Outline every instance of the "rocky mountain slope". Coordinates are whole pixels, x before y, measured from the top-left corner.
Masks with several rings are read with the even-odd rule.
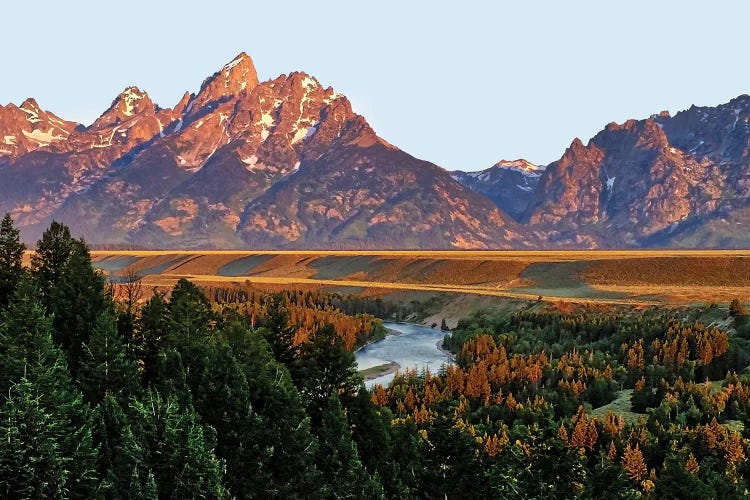
[[[607,126],[586,144],[576,138],[557,162],[541,167],[523,160],[503,161],[481,172],[450,172],[411,156],[377,136],[364,118],[353,112],[349,100],[305,73],[295,72],[260,83],[251,58],[242,53],[204,81],[197,93],[186,93],[173,108],[160,108],[140,89],[128,86],[93,124],[86,126],[66,121],[41,108],[33,99],[0,107],[0,212],[12,212],[27,241],[33,242],[52,219],[62,220],[96,246],[155,248],[579,248],[684,247],[749,247],[750,239],[750,97],[744,95],[718,107],[693,107],[672,117],[667,113]]]
[[[104,114],[88,127],[60,121],[54,130],[44,125],[48,142],[14,142],[0,158],[0,211],[10,211],[23,228],[26,239],[34,240],[52,218],[65,222],[95,245],[146,247],[225,248],[307,247],[312,248],[507,248],[530,245],[516,224],[485,198],[460,185],[439,167],[416,159],[379,138],[362,117],[354,113],[348,100],[308,75],[296,72],[260,83],[251,59],[243,53],[205,80],[196,94],[186,94],[172,110],[157,107],[144,92],[131,86],[123,91]],[[14,119],[0,122],[1,133],[18,138],[35,134],[28,112],[7,106]]]
[[[549,165],[537,188],[534,201],[525,214],[526,220],[531,227],[548,235],[548,241],[568,246],[599,247],[664,246],[744,246],[747,239],[728,238],[711,241],[710,234],[733,219],[732,224],[742,226],[743,221],[732,215],[747,207],[750,200],[750,97],[742,96],[716,108],[693,107],[672,117],[666,112],[640,121],[630,120],[622,124],[611,123],[585,146],[576,139],[559,160]],[[696,232],[706,234],[692,239]]]
[[[452,177],[461,184],[487,197],[501,209],[516,220],[520,220],[526,212],[533,198],[545,167],[535,165],[523,159],[511,161],[502,160],[486,170],[475,172],[456,171],[451,173]]]

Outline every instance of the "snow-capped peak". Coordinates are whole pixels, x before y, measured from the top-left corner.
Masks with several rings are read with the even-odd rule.
[[[122,92],[121,97],[124,104],[123,114],[127,116],[132,116],[136,107],[136,104],[147,95],[135,86],[128,87]]]
[[[536,165],[526,160],[522,159],[512,160],[513,161],[506,160],[502,160],[494,165],[496,167],[509,169],[518,171],[522,173],[533,174],[537,174],[542,171],[546,170],[546,166],[542,166]]]
[[[41,111],[36,101],[32,98],[27,98],[21,105],[19,109],[26,113],[28,122],[33,123],[37,123],[41,121],[39,114]]]
[[[228,71],[240,64],[248,60],[252,64],[250,57],[244,52],[239,53],[233,60],[228,63],[222,68],[224,71]]]

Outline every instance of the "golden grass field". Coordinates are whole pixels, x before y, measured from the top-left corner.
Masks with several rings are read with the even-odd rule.
[[[591,302],[622,304],[659,304],[666,303],[727,302],[735,297],[750,299],[750,251],[680,250],[650,251],[296,251],[92,251],[95,265],[115,277],[131,272],[141,275],[147,287],[169,287],[182,277],[202,284],[224,286],[239,285],[265,289],[291,288],[316,289],[350,289],[354,292],[372,296],[408,291],[467,294],[536,300],[540,296],[546,300],[580,303]]]

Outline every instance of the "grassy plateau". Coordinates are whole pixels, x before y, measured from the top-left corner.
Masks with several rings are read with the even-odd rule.
[[[232,284],[267,289],[287,288],[347,290],[364,295],[379,296],[412,291],[464,294],[525,299],[538,299],[577,303],[588,302],[623,304],[704,303],[708,301],[726,301],[750,296],[750,250],[717,251],[711,250],[619,251],[309,251],[92,251],[93,263],[115,279],[130,274],[141,276],[146,287],[169,287],[182,277],[201,284],[225,286]]]

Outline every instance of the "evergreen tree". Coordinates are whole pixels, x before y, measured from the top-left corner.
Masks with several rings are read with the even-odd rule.
[[[42,239],[37,242],[36,250],[31,259],[31,267],[37,277],[40,286],[41,298],[42,303],[46,305],[50,304],[53,290],[62,279],[63,273],[72,253],[74,240],[69,229],[66,225],[53,221],[50,226],[43,234]]]
[[[474,440],[470,435],[457,429],[452,419],[441,416],[426,430],[430,440],[422,442],[425,459],[423,476],[420,482],[419,491],[429,497],[434,498],[441,498],[445,496],[449,498],[488,498],[487,483],[483,476],[481,466],[478,461]]]
[[[204,421],[216,430],[217,440],[216,453],[227,462],[227,485],[234,496],[241,498],[261,498],[265,496],[266,489],[274,480],[269,464],[273,454],[274,443],[265,442],[264,420],[254,411],[250,396],[250,390],[245,371],[226,345],[220,345],[210,350],[208,362],[197,386],[192,389],[195,407]],[[234,325],[234,328],[241,329],[241,325]]]
[[[83,346],[83,353],[79,370],[78,382],[86,399],[92,404],[96,404],[103,400],[105,395],[112,395],[122,402],[136,393],[139,388],[139,375],[136,362],[128,357],[123,339],[119,333],[115,316],[111,310],[105,310],[98,318],[89,342]]]
[[[124,498],[128,497],[143,498],[156,498],[155,494],[147,493],[150,488],[149,481],[153,481],[153,476],[147,468],[147,463],[145,451],[134,434],[128,418],[123,408],[114,396],[108,392],[94,410],[94,426],[93,439],[98,451],[98,473],[104,480],[100,488],[99,492],[108,498]]]
[[[67,459],[66,495],[75,498],[91,497],[98,481],[95,464],[96,452],[93,446],[90,412],[72,383],[63,354],[52,342],[51,322],[34,298],[36,288],[27,280],[22,280],[8,308],[0,319],[0,359],[3,367],[2,390],[8,395],[8,385],[24,380],[30,385],[33,396],[43,410],[59,423],[60,429],[56,443],[61,456]]]
[[[215,438],[213,429],[203,427],[199,422],[199,417],[192,408],[181,405],[174,396],[163,398],[157,392],[149,390],[143,400],[135,400],[131,403],[134,431],[145,448],[146,462],[153,473],[157,490],[160,498],[224,498],[228,495],[222,483],[223,475],[223,464],[214,454]]]
[[[0,372],[0,396],[7,394],[10,387],[24,377],[38,382],[40,371],[45,371],[58,362],[58,353],[54,346],[51,338],[52,322],[45,314],[44,308],[34,299],[40,291],[30,279],[23,279],[11,299],[7,310],[0,313],[0,364],[3,368]]]
[[[290,324],[290,316],[286,304],[284,294],[280,293],[276,293],[269,296],[266,301],[266,316],[264,335],[272,349],[275,358],[288,367],[292,366],[296,356],[296,351],[294,342],[296,329],[295,326]]]
[[[321,423],[318,435],[320,446],[317,454],[316,463],[326,483],[322,492],[322,496],[328,498],[385,498],[381,485],[369,475],[363,466],[358,456],[357,449],[351,437],[351,431],[338,398],[335,394],[331,394],[326,408],[321,417]]]
[[[147,387],[151,382],[164,379],[159,370],[163,365],[166,346],[168,345],[169,319],[169,307],[163,296],[155,291],[154,295],[149,299],[141,310],[140,319],[136,328],[135,351],[143,361],[144,367],[143,380]]]
[[[257,429],[256,440],[265,449],[271,452],[266,468],[274,480],[258,486],[258,497],[289,498],[316,498],[319,485],[319,476],[314,461],[317,448],[317,441],[311,432],[309,419],[304,410],[300,395],[291,380],[288,370],[273,357],[270,346],[260,334],[253,332],[233,346],[233,351],[247,378],[249,398],[253,409],[262,419],[262,424]]]
[[[38,393],[28,380],[22,378],[10,391],[9,397],[0,408],[0,498],[60,498],[68,496],[67,482],[70,474],[69,468],[71,459],[60,446],[69,425],[45,407]]]
[[[362,379],[357,373],[355,356],[345,348],[343,341],[332,325],[326,324],[321,330],[314,334],[311,340],[300,346],[299,356],[294,365],[294,372],[298,386],[305,402],[307,410],[316,425],[319,420],[320,416],[328,404],[328,399],[331,393],[338,393],[354,394],[362,384]]]
[[[170,297],[169,308],[168,344],[179,352],[188,382],[194,386],[197,379],[200,375],[201,365],[205,351],[205,345],[216,321],[215,315],[211,309],[211,304],[201,290],[195,285],[187,280],[181,279],[174,288]]]
[[[68,226],[53,222],[37,244],[36,254],[32,257],[32,269],[38,281],[41,294],[40,298],[47,311],[53,317],[53,339],[66,352],[72,373],[76,375],[82,352],[82,343],[87,342],[96,322],[96,318],[109,305],[104,293],[105,277],[93,269],[88,248],[84,241],[72,239]]]
[[[362,462],[370,473],[380,472],[380,476],[386,476],[388,463],[392,449],[391,437],[389,430],[392,417],[390,410],[373,405],[371,398],[371,393],[362,387],[354,396],[342,396],[341,400],[344,405],[352,431],[352,437],[357,447]]]
[[[23,254],[26,248],[24,244],[20,242],[20,231],[14,227],[13,221],[10,214],[6,214],[0,223],[0,308],[6,306],[18,284],[23,273],[22,262]]]

